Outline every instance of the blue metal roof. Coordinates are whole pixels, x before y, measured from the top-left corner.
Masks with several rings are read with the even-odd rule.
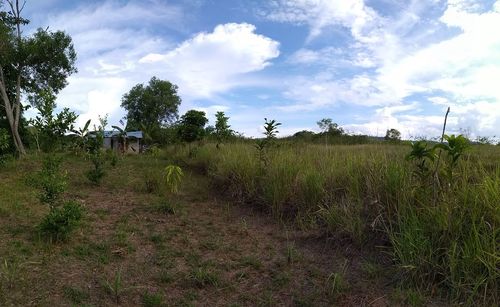
[[[143,134],[142,131],[128,131],[130,132],[126,132],[126,137],[129,138],[136,138],[141,139],[143,138]],[[107,138],[118,137],[120,133],[118,132],[120,131],[113,130],[111,131],[104,131],[104,137]]]

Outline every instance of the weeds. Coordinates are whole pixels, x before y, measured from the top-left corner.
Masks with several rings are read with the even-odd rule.
[[[0,275],[1,279],[6,285],[8,289],[9,289],[13,288],[16,282],[19,278],[20,269],[20,265],[15,261],[11,261],[10,263],[7,259],[3,259],[5,260],[1,263],[0,270]]]
[[[122,281],[121,270],[118,270],[115,274],[115,275],[112,281],[105,280],[104,285],[109,294],[112,295],[116,303],[116,304],[120,304],[120,297],[124,290],[124,285]]]
[[[327,289],[330,296],[335,298],[343,292],[348,289],[348,284],[346,280],[345,281],[346,270],[347,272],[348,261],[346,260],[343,265],[340,272],[335,272],[329,275],[328,279],[327,280]]]
[[[200,288],[203,288],[207,286],[218,286],[220,282],[220,278],[218,274],[214,271],[204,266],[201,266],[191,270],[189,277],[194,284],[195,285]]]

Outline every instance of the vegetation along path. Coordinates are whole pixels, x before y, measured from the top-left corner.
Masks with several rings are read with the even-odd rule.
[[[65,242],[51,243],[40,237],[36,228],[48,208],[37,203],[36,192],[25,183],[30,174],[40,167],[40,156],[11,162],[1,171],[0,220],[2,227],[0,235],[1,274],[0,305],[5,306],[103,306],[108,305],[143,306],[251,306],[260,305],[331,306],[381,306],[419,302],[419,295],[392,287],[380,259],[371,258],[369,252],[360,253],[359,249],[348,245],[336,248],[338,244],[312,233],[281,225],[263,213],[231,202],[214,193],[205,177],[190,172],[186,173],[178,195],[167,198],[155,171],[166,162],[138,156],[122,158],[99,187],[90,185],[83,174],[89,163],[82,158],[67,155],[62,166],[68,171],[69,185],[64,197],[78,200],[85,207],[85,217],[79,228]]]

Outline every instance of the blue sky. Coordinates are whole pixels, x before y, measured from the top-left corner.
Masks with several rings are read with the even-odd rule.
[[[318,131],[316,122],[322,118],[331,118],[350,132],[384,136],[387,128],[398,128],[406,138],[439,135],[445,110],[450,105],[449,132],[467,131],[471,137],[500,135],[500,0],[276,0],[262,1],[256,0],[98,1],[29,0],[24,13],[32,22],[29,28],[44,27],[67,31],[73,38],[78,55],[78,73],[70,77],[68,87],[61,92],[58,98],[59,107],[69,107],[80,114],[79,123],[109,113],[110,124],[116,124],[125,113],[120,107],[120,99],[134,84],[147,82],[153,75],[178,85],[183,102],[179,113],[193,108],[205,111],[212,122],[215,111],[224,111],[229,115],[232,127],[248,136],[259,136],[264,117],[282,121],[281,135],[287,135],[303,129]]]

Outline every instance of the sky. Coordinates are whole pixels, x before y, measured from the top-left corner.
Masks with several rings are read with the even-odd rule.
[[[213,125],[215,112],[223,111],[229,116],[232,128],[250,137],[260,136],[265,118],[281,121],[280,136],[289,135],[301,130],[319,131],[316,122],[323,118],[330,118],[351,133],[384,136],[387,129],[397,128],[406,139],[439,136],[447,106],[451,108],[447,132],[452,133],[466,133],[471,137],[500,135],[500,0],[186,0],[106,0],[102,1],[28,0],[23,14],[32,21],[25,30],[26,34],[39,27],[65,31],[72,37],[78,57],[77,62],[78,72],[69,78],[69,84],[57,97],[58,108],[68,107],[79,114],[78,124],[108,113],[110,125],[115,125],[126,113],[120,106],[122,96],[138,83],[146,83],[153,75],[178,85],[181,99],[180,115],[190,109],[204,110]]]

